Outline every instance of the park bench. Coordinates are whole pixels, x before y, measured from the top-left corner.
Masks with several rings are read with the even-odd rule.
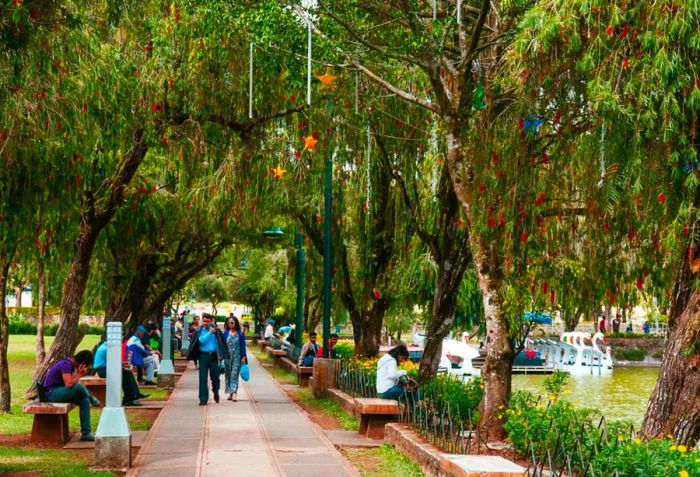
[[[280,366],[282,367],[291,373],[296,374],[298,379],[298,385],[301,387],[309,387],[309,380],[313,375],[313,367],[306,367],[298,365],[287,357],[281,357],[280,360]]]
[[[384,439],[384,425],[391,422],[396,422],[400,413],[399,403],[395,400],[375,398],[355,398],[355,411],[360,417],[360,424],[359,433],[371,439]]]
[[[23,410],[25,413],[34,415],[30,442],[35,443],[65,444],[69,439],[68,413],[78,406],[70,403],[44,403],[37,401],[33,401],[25,404]]]
[[[265,340],[261,340],[257,343],[260,345],[260,348],[263,352],[269,343]]]
[[[282,358],[287,356],[287,352],[283,350],[279,349],[274,349],[270,347],[267,348],[268,355],[272,358],[273,358],[273,366],[280,366]]]
[[[106,379],[98,376],[83,376],[79,382],[85,386],[87,390],[97,398],[101,402],[103,407],[106,400]]]

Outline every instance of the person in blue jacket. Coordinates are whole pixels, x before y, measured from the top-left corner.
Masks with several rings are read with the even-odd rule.
[[[221,330],[219,329],[213,316],[208,314],[202,314],[202,325],[200,329],[193,333],[187,358],[189,360],[199,359],[199,405],[203,406],[207,405],[209,396],[209,388],[208,381],[211,379],[214,402],[219,403],[220,371],[219,362],[223,367],[223,361],[230,358]]]
[[[134,334],[127,342],[127,356],[131,355],[131,363],[135,366],[144,369],[146,376],[143,384],[148,385],[155,385],[154,379],[155,375],[155,362],[151,353],[151,351],[145,348],[142,342],[146,329],[144,326],[138,325]]]

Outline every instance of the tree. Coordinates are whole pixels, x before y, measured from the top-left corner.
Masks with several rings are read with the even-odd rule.
[[[195,282],[195,287],[197,298],[201,300],[205,299],[210,301],[212,305],[212,311],[213,315],[217,315],[217,304],[226,299],[227,294],[226,293],[223,281],[219,278],[211,275],[207,275],[202,277]]]
[[[697,232],[697,212],[700,205],[697,171],[698,140],[697,122],[700,105],[700,84],[695,66],[700,58],[696,25],[700,16],[698,5],[693,2],[675,4],[644,2],[631,5],[621,0],[592,8],[584,2],[539,2],[524,22],[523,37],[519,43],[523,64],[544,66],[543,75],[555,76],[554,71],[578,71],[591,98],[585,109],[595,127],[592,134],[579,138],[584,148],[599,148],[601,200],[587,208],[600,223],[598,246],[621,256],[627,249],[626,284],[607,283],[625,295],[632,286],[642,293],[654,295],[662,302],[670,299],[669,332],[658,381],[649,402],[641,431],[648,438],[670,434],[681,443],[694,443],[700,436],[700,402],[696,392],[700,385],[697,365],[700,360],[700,324],[697,319],[699,294],[695,286],[698,271]]]

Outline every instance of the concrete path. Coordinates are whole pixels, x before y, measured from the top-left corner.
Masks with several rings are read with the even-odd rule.
[[[220,404],[215,404],[211,398],[208,406],[198,406],[198,374],[191,363],[187,369],[148,435],[129,475],[143,477],[246,477],[330,475],[334,477],[356,476],[356,472],[334,447],[319,428],[291,401],[280,387],[250,353],[251,380],[239,387],[238,402],[230,402],[222,392]]]

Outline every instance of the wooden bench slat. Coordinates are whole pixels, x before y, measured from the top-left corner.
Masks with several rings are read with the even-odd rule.
[[[355,407],[359,414],[379,414],[383,415],[398,414],[400,413],[399,405],[397,401],[393,400],[377,398],[355,398]]]
[[[71,403],[42,403],[37,401],[33,401],[25,404],[23,407],[23,412],[30,414],[66,414],[76,407],[76,405]]]

